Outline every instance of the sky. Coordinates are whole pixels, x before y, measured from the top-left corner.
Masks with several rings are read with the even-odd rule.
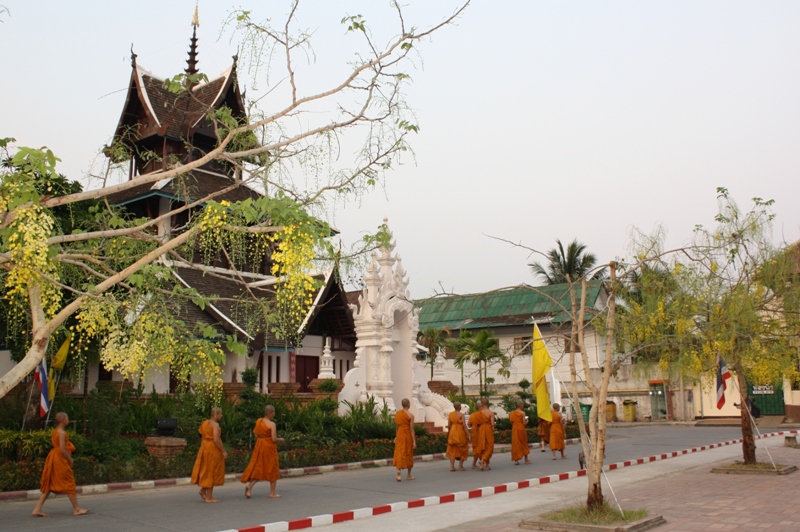
[[[414,155],[389,174],[384,188],[329,212],[329,220],[351,241],[376,228],[387,216],[415,299],[440,293],[474,293],[536,281],[526,264],[538,258],[493,236],[541,251],[578,237],[603,263],[629,254],[630,231],[665,227],[670,248],[687,242],[696,224],[712,226],[717,207],[716,188],[724,185],[743,208],[755,197],[776,200],[774,236],[776,243],[800,240],[800,19],[800,2],[764,1],[547,2],[528,0],[473,1],[456,25],[445,28],[417,47],[420,55],[409,68],[413,81],[405,93],[421,131],[411,139]],[[51,147],[62,160],[59,171],[76,180],[97,166],[97,153],[113,134],[123,106],[130,74],[131,44],[139,64],[162,77],[184,70],[195,0],[121,2],[0,0],[8,12],[0,12],[0,137],[15,137],[18,145]],[[312,1],[300,21],[313,35],[317,73],[305,82],[312,88],[340,70],[352,53],[339,21],[347,14],[364,13],[376,36],[392,37],[389,1]],[[212,76],[228,68],[238,44],[222,26],[229,13],[241,4],[200,0],[200,69]],[[454,9],[455,0],[408,0],[407,21],[421,27],[437,22]],[[266,109],[281,105],[269,82],[256,82],[239,73],[249,97],[262,95]],[[258,19],[286,15],[288,2],[241,2]]]

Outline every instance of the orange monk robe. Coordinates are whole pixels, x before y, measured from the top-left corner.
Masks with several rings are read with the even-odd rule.
[[[518,410],[515,410],[510,413],[508,417],[512,425],[511,452],[511,459],[516,461],[523,458],[529,454],[528,441],[527,434],[524,423],[524,413]]]
[[[210,488],[224,485],[225,477],[225,468],[224,457],[222,453],[217,447],[214,442],[213,430],[208,419],[201,424],[199,431],[202,437],[202,442],[192,472],[191,482],[198,485],[203,488]]]
[[[481,437],[480,427],[488,422],[488,420],[481,410],[472,413],[469,417],[468,422],[469,427],[472,429],[471,436],[473,451],[473,457],[481,458],[482,452],[484,448],[484,443]]]
[[[552,412],[552,420],[550,430],[550,442],[549,440],[550,449],[556,451],[563,451],[565,448],[565,432],[562,423],[562,416],[556,412]]]
[[[467,459],[469,455],[469,440],[461,418],[460,420],[457,412],[451,412],[448,417],[450,428],[448,435],[448,439],[446,456],[454,458],[462,461]]]
[[[266,424],[262,418],[258,418],[253,432],[257,439],[248,465],[241,477],[241,482],[245,483],[254,480],[268,481],[272,482],[277,481],[280,477],[280,472],[277,447],[276,442],[272,441],[272,431]]]
[[[42,493],[50,492],[76,495],[76,484],[72,468],[66,458],[65,459],[61,453],[58,431],[57,429],[52,432],[51,442],[53,447],[48,454],[43,469],[40,484],[40,489]],[[65,432],[65,446],[68,454],[72,454],[76,450],[73,444],[69,440],[69,434]]]
[[[494,428],[488,417],[484,416],[486,422],[481,424],[479,431],[480,431],[480,438],[482,446],[481,451],[481,459],[484,461],[489,461],[493,454],[495,441],[494,432]]]
[[[413,467],[414,462],[413,449],[413,442],[410,423],[411,418],[405,410],[400,410],[396,415],[394,420],[397,427],[393,464],[396,469],[404,469]]]
[[[550,430],[551,422],[545,420],[541,418],[538,418],[538,428],[537,433],[540,438],[540,440],[546,444],[548,444],[550,440]]]

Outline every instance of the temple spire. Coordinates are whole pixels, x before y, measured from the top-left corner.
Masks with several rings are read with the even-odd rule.
[[[197,50],[197,42],[196,31],[199,24],[199,20],[198,5],[196,5],[192,21],[193,31],[189,53],[188,52],[189,57],[187,61],[187,67],[185,70],[186,74],[192,75],[198,73],[197,66],[198,61],[197,58],[198,53]]]

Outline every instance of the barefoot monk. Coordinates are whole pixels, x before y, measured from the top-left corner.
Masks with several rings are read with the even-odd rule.
[[[395,417],[396,433],[393,463],[397,471],[396,479],[399,483],[402,479],[401,478],[402,469],[407,469],[407,480],[414,480],[412,474],[412,470],[414,463],[414,449],[416,449],[416,439],[414,429],[414,416],[409,411],[410,407],[410,403],[409,399],[405,398],[401,402],[403,409],[398,412]]]
[[[280,475],[277,446],[277,442],[284,442],[283,438],[277,438],[276,424],[272,421],[276,413],[273,405],[266,405],[263,418],[258,418],[253,432],[257,439],[248,465],[241,478],[242,483],[250,483],[246,486],[245,493],[246,498],[250,499],[253,486],[260,480],[270,481],[270,498],[277,498],[281,497],[276,492],[276,485]]]
[[[528,419],[524,412],[524,403],[518,400],[516,410],[512,411],[508,416],[509,420],[512,424],[511,453],[511,458],[518,466],[520,459],[524,458],[527,465],[531,463],[528,457],[530,451],[528,447],[528,441],[526,429]]]
[[[200,495],[206,503],[216,503],[220,501],[213,498],[213,487],[224,485],[225,477],[225,460],[227,454],[221,441],[221,431],[218,423],[222,416],[222,411],[218,406],[211,409],[210,418],[202,423],[199,432],[202,437],[202,442],[192,471],[191,482],[200,486]]]
[[[461,404],[455,401],[454,406],[454,411],[449,413],[448,420],[448,439],[446,456],[450,458],[450,471],[456,471],[455,466],[456,459],[460,461],[459,470],[466,470],[463,466],[464,462],[468,459],[469,451],[469,439],[464,415],[461,411]]]
[[[55,415],[56,427],[51,436],[52,447],[46,459],[43,469],[40,484],[41,495],[32,513],[36,517],[47,517],[42,511],[43,505],[51,492],[65,494],[67,495],[73,507],[73,515],[84,515],[90,510],[80,508],[77,502],[76,491],[76,484],[73,472],[73,459],[71,455],[75,451],[75,447],[69,440],[69,436],[65,429],[69,423],[68,415],[62,411]]]

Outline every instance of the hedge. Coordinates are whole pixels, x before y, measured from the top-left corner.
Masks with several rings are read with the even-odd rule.
[[[185,451],[171,460],[162,461],[148,455],[140,455],[131,459],[108,457],[102,462],[94,456],[77,456],[74,460],[74,471],[77,485],[85,485],[185,477],[190,476],[198,446],[188,446]],[[294,449],[278,452],[281,468],[297,468],[369,460],[391,458],[394,450],[393,440],[384,439],[350,443],[346,442],[327,448]],[[25,460],[0,463],[0,491],[12,491],[38,489],[44,461],[43,457]],[[441,434],[428,434],[418,438],[416,454],[429,454],[446,452],[446,436]],[[250,450],[230,450],[226,462],[226,473],[241,473],[249,462]]]

